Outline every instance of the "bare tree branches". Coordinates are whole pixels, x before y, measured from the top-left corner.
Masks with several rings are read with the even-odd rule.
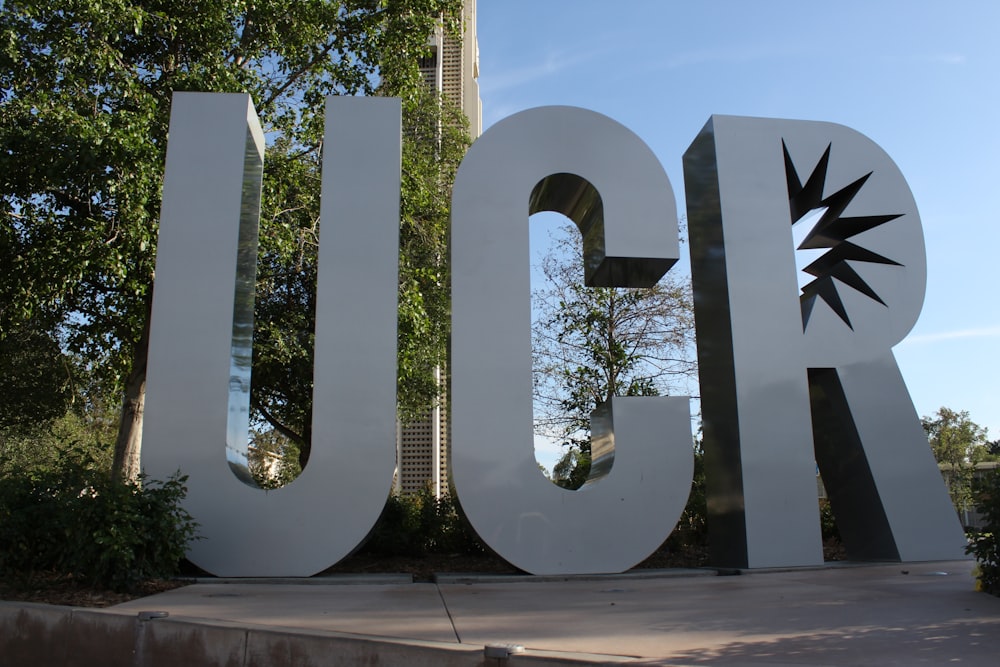
[[[669,274],[651,289],[613,288],[584,287],[580,233],[574,225],[568,223],[554,235],[554,248],[543,258],[541,269],[548,283],[533,291],[533,377],[536,432],[589,454],[589,416],[596,406],[614,396],[664,395],[686,388],[697,373],[693,350],[694,324],[690,283]]]

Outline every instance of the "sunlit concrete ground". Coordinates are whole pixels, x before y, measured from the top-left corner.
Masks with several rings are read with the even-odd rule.
[[[161,610],[180,616],[303,629],[312,629],[477,645],[512,643],[534,649],[641,658],[656,664],[763,665],[1000,665],[1000,598],[974,592],[971,560],[920,564],[893,564],[745,574],[736,576],[697,576],[648,578],[610,577],[559,581],[464,579],[467,583],[397,583],[369,584],[201,583],[112,607],[110,613],[133,614],[141,610]]]

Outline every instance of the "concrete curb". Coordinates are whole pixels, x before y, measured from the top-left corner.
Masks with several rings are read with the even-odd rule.
[[[5,667],[35,667],[42,665],[125,667],[184,666],[267,667],[288,665],[337,667],[364,664],[385,666],[440,667],[567,667],[574,665],[652,664],[634,657],[531,650],[501,658],[488,658],[483,646],[313,630],[289,629],[184,617],[143,618],[143,613],[126,615],[109,610],[97,610],[31,603],[0,602],[0,663]]]
[[[685,578],[715,576],[719,573],[716,568],[672,568],[668,569],[645,569],[613,574],[565,575],[498,574],[486,573],[433,573],[433,582],[439,584],[483,584],[506,583],[552,583],[576,581],[605,581]]]
[[[253,584],[314,586],[315,585],[388,585],[409,584],[413,583],[413,575],[405,573],[367,574],[340,573],[331,575],[293,578],[269,577],[204,577],[186,578],[182,580],[200,584]]]

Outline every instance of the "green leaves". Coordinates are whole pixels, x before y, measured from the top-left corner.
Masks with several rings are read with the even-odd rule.
[[[434,110],[434,102],[421,102],[417,55],[427,50],[428,36],[440,16],[451,25],[460,12],[460,0],[372,0],[163,1],[95,0],[7,1],[0,12],[0,250],[5,265],[0,280],[0,334],[44,313],[50,338],[83,358],[109,392],[121,392],[129,375],[143,372],[146,352],[142,339],[153,284],[156,236],[171,98],[174,90],[251,93],[269,139],[261,250],[263,302],[257,318],[268,327],[259,338],[262,388],[254,400],[307,442],[309,372],[301,371],[311,349],[309,280],[313,271],[324,97],[333,94],[403,94],[410,109],[404,190],[404,318],[422,338],[404,340],[400,376],[407,405],[428,398],[428,359],[438,357],[447,333],[426,323],[447,313],[447,270],[443,265],[448,183],[464,145],[453,111]]]
[[[125,591],[150,578],[162,578],[175,574],[189,542],[195,538],[196,525],[180,504],[186,493],[186,477],[177,474],[162,483],[147,480],[125,484],[111,481],[106,471],[95,471],[87,460],[69,453],[51,467],[36,470],[33,474],[7,470],[0,477],[0,571],[11,573],[56,572],[92,584]]]
[[[59,344],[38,321],[27,320],[24,324],[12,330],[8,327],[0,338],[0,385],[4,388],[0,395],[0,428],[14,426],[26,426],[47,422],[65,414],[74,398],[72,361],[61,352]]]
[[[431,554],[457,554],[472,555],[486,553],[486,548],[463,516],[452,494],[444,494],[438,499],[426,488],[417,493],[405,496],[391,495],[369,538],[363,546],[360,553],[377,556],[400,556],[419,557]]]
[[[970,536],[970,542],[965,551],[977,559],[979,571],[977,582],[977,587],[986,592],[1000,596],[1000,468],[986,471],[973,483],[973,498],[976,507],[983,517],[985,525],[982,530]]]
[[[303,464],[308,458],[310,445],[313,339],[319,235],[320,175],[320,150],[306,149],[283,137],[270,145],[266,161],[255,318],[254,365],[251,398],[256,417],[289,438],[300,450]],[[454,106],[421,87],[403,106],[403,134],[398,312],[398,405],[404,420],[431,405],[441,391],[433,370],[445,362],[450,318],[448,240],[451,182],[469,142],[464,118]]]
[[[975,463],[992,458],[987,448],[987,430],[971,421],[968,411],[955,411],[942,406],[933,417],[922,417],[922,424],[937,462],[941,465],[943,474],[952,500],[957,510],[961,513],[968,509],[972,502],[972,483]]]

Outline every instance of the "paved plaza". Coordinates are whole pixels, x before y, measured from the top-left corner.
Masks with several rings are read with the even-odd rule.
[[[453,645],[477,648],[511,644],[526,647],[523,654],[510,656],[509,665],[536,655],[578,663],[686,665],[978,665],[993,667],[1000,663],[1000,598],[974,592],[971,560],[915,564],[887,564],[746,573],[726,576],[699,570],[566,579],[518,577],[439,576],[437,583],[410,583],[404,578],[311,580],[307,583],[200,583],[112,607],[106,613],[131,615],[152,610],[169,612],[171,619],[196,619],[298,631],[324,631],[392,639],[427,647]]]

